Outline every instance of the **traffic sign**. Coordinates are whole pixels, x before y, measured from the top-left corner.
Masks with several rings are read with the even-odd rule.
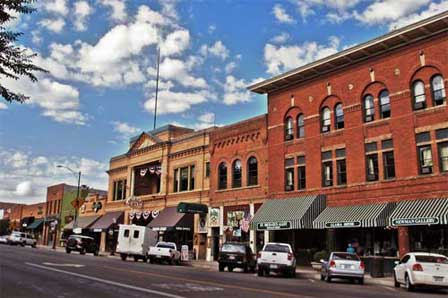
[[[71,205],[74,207],[72,208],[78,209],[84,204],[84,200],[83,199],[78,197],[79,198],[75,198],[71,203]]]

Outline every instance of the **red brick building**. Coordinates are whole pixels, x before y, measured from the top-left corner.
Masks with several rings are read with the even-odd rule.
[[[344,250],[352,242],[362,254],[396,255],[397,249],[402,254],[410,250],[448,250],[448,234],[446,214],[448,199],[448,110],[446,92],[448,73],[448,12],[441,14],[392,32],[380,37],[249,87],[251,91],[268,95],[268,158],[269,198],[278,199],[325,194],[327,207],[314,220],[311,228],[325,238],[327,247]],[[280,240],[278,230],[270,233],[271,239]]]
[[[219,241],[239,241],[250,242],[253,248],[262,240],[262,234],[257,237],[254,231],[249,231],[248,224],[251,218],[264,201],[268,191],[268,172],[267,127],[267,115],[263,115],[216,129],[210,133],[210,201],[211,213],[217,213],[219,220],[210,225],[209,238],[209,258],[217,255]]]

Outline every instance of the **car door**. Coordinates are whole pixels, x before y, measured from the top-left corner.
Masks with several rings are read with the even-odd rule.
[[[406,271],[407,267],[407,263],[408,263],[410,259],[410,255],[407,254],[401,259],[399,263],[395,268],[395,270],[397,281],[402,282],[404,282],[404,278]]]

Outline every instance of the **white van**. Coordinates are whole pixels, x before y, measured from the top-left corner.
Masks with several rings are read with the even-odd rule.
[[[120,224],[118,236],[117,251],[119,253],[122,260],[126,261],[127,257],[133,257],[136,262],[141,258],[145,263],[147,260],[147,254],[149,250],[150,246],[154,246],[157,242],[157,238],[158,236],[157,232],[153,231],[149,228],[145,226],[127,225]]]

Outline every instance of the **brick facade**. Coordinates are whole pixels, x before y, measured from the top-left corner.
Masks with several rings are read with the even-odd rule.
[[[43,202],[41,203],[32,204],[28,205],[24,205],[22,211],[22,218],[27,217],[33,217],[36,219],[40,218],[44,218],[46,213],[46,202]]]

